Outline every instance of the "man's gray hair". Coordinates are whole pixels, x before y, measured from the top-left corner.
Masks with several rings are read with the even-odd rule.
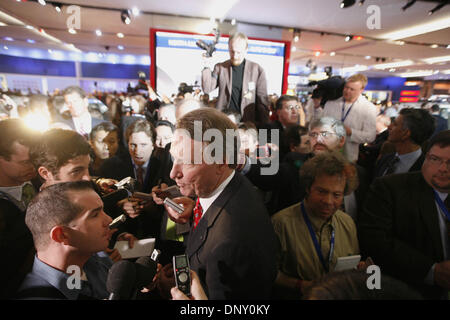
[[[345,137],[346,135],[346,131],[344,126],[342,122],[341,121],[331,117],[322,117],[318,119],[316,119],[310,123],[309,127],[309,131],[310,131],[315,128],[326,126],[326,125],[331,127],[334,131],[335,134],[340,138]]]

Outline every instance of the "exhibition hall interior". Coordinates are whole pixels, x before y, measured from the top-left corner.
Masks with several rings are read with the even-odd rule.
[[[1,0],[0,7],[0,246],[5,258],[0,263],[0,299],[105,300],[274,300],[450,300],[450,85],[450,3],[446,0],[165,0]],[[198,314],[201,310],[176,307],[173,315]],[[255,305],[252,312],[275,313]],[[231,308],[230,315],[243,310]]]

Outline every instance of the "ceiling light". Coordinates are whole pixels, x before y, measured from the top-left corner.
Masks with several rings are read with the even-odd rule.
[[[450,49],[450,45],[446,45],[448,46],[445,48]]]
[[[132,9],[132,13],[134,16],[138,16],[140,14],[140,10],[136,7],[133,7]]]
[[[63,12],[62,11],[62,5],[63,4],[54,2],[52,3],[55,8],[55,10],[59,13]]]
[[[335,56],[337,54],[335,52],[331,52],[330,55],[331,56]]]
[[[395,68],[391,68],[390,70],[389,68],[389,72],[394,72],[397,70]]]
[[[321,51],[317,51],[313,54],[317,57],[319,57],[321,53],[319,52]]]
[[[130,12],[130,10],[126,9],[127,10],[122,10],[121,13],[121,19],[123,23],[127,24],[127,25],[131,23]]]
[[[124,47],[122,45],[118,45],[117,49],[118,48],[120,50],[124,50]]]
[[[447,2],[446,0],[445,2],[443,2],[439,4],[434,8],[428,12],[428,15],[432,15],[435,12],[439,10],[448,3]]]
[[[295,35],[294,40],[294,42],[298,42],[299,38],[299,36],[297,35]]]
[[[30,30],[33,30],[35,28],[33,26],[27,25],[26,24],[26,28]]]
[[[235,25],[236,23],[236,19],[232,19],[231,21],[231,25]]]
[[[118,34],[117,32],[117,37],[120,38],[124,38],[124,34],[119,32]]]
[[[448,28],[448,18],[441,18],[443,19],[435,20],[430,22],[399,30],[380,35],[379,38],[384,39],[396,40],[400,39],[407,38],[423,34]]]
[[[394,62],[392,63],[378,64],[373,66],[373,68],[378,69],[384,69],[400,67],[408,66],[414,64],[413,61],[409,60],[405,60],[405,61]]]
[[[426,71],[422,71],[410,72],[402,73],[398,74],[398,76],[406,78],[410,77],[414,77],[429,76],[433,74],[433,71],[431,70],[424,70]]]
[[[448,56],[442,56],[430,58],[422,59],[421,60],[429,64],[437,63],[441,62],[445,62],[450,61],[450,55]]]
[[[365,56],[366,61],[367,60],[371,59],[371,56],[367,55],[369,56]]]
[[[433,44],[429,46],[432,48],[436,48],[439,46],[437,44]]]
[[[4,37],[3,39],[7,41],[13,41],[15,40],[11,37]]]
[[[341,10],[343,8],[347,8],[353,6],[355,4],[356,0],[343,0],[340,5]]]
[[[368,70],[368,67],[364,65],[355,65],[354,67],[350,67],[344,68],[341,69],[341,73],[352,73],[364,71]]]
[[[97,36],[102,36],[102,31],[99,29],[98,28],[95,32]]]
[[[417,0],[411,0],[407,2],[402,8],[403,11],[407,10],[407,9],[413,5],[416,1]]]
[[[32,39],[27,39],[26,41],[29,43],[34,44],[36,41]]]
[[[353,36],[349,35],[348,34],[345,38],[345,41],[348,42],[352,40],[353,38]]]
[[[46,1],[44,0],[37,0],[39,1],[37,2],[43,6],[47,5],[46,4]]]
[[[76,34],[77,33],[75,29],[74,28],[70,28],[69,27],[68,32],[72,34]]]

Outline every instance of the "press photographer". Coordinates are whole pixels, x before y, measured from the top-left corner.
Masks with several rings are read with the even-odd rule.
[[[265,72],[259,64],[246,59],[248,48],[248,39],[246,35],[239,32],[230,36],[228,44],[229,49],[230,59],[224,62],[215,65],[213,71],[207,66],[210,62],[210,55],[213,51],[210,46],[206,47],[206,54],[204,54],[204,68],[202,72],[202,88],[205,94],[208,94],[219,86],[219,93],[216,108],[222,111],[230,110],[236,112],[242,116],[242,122],[249,121],[255,123],[258,127],[269,121],[269,103],[267,95],[267,84]]]

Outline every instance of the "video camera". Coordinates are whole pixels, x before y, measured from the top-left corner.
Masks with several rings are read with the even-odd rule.
[[[215,47],[218,42],[219,42],[220,34],[219,30],[215,28],[214,27],[213,31],[215,38],[213,42],[210,42],[208,43],[202,40],[197,40],[196,45],[200,48],[205,50],[206,52],[206,57],[212,57],[213,52],[217,49]]]
[[[327,101],[331,100],[335,100],[341,97],[343,93],[343,89],[345,84],[345,80],[340,76],[332,76],[327,79],[322,80],[318,81],[311,81],[308,85],[310,86],[317,85],[316,91],[320,93],[322,99],[320,104],[323,106]]]

